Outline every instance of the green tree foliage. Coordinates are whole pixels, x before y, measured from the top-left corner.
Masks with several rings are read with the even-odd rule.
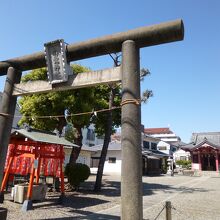
[[[41,94],[37,94],[22,97],[19,101],[21,108],[22,117],[20,121],[19,120],[19,125],[26,123],[35,128],[45,130],[54,131],[56,128],[61,134],[63,129],[66,124],[66,118],[69,123],[73,124],[76,130],[74,138],[74,141],[77,145],[82,146],[82,136],[81,129],[84,127],[89,125],[90,121],[90,115],[86,114],[84,115],[72,116],[72,114],[75,114],[92,111],[94,104],[94,88],[84,88],[80,89]],[[22,78],[22,82],[25,82],[37,80],[47,80],[47,72],[45,68],[40,69],[34,70],[29,73]],[[91,70],[78,64],[72,66],[74,74],[83,72],[87,72]],[[78,156],[80,149],[81,148],[77,148],[77,150],[71,153],[70,161],[74,163]],[[39,116],[57,116],[55,117],[46,117],[39,118]],[[69,116],[64,117],[65,113],[68,113]]]
[[[113,100],[112,107],[119,107],[121,102],[121,92],[120,94],[121,89],[119,84],[118,84],[113,87],[106,85],[102,85],[95,88],[94,96],[95,98],[95,110],[98,109],[108,109],[109,107],[109,97],[111,92],[113,92],[112,96]],[[98,136],[102,136],[105,134],[107,127],[107,123],[109,115],[109,110],[105,112],[97,113],[97,117],[93,117],[92,121],[95,125],[95,131]],[[112,119],[111,134],[115,133],[117,126],[118,128],[121,124],[121,110],[122,109],[118,108],[112,110]]]
[[[71,123],[68,123],[65,128],[65,139],[71,142],[74,142],[75,138],[77,137],[77,133],[75,128],[74,127]]]
[[[66,168],[65,169],[65,174],[68,178],[70,185],[74,187],[77,190],[79,188],[80,184],[81,183],[88,179],[88,178],[90,175],[90,169],[87,165],[79,163],[74,163],[76,164],[67,164]]]

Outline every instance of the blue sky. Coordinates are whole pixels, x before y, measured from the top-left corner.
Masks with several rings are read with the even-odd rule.
[[[0,17],[1,23],[0,46],[0,61],[32,53],[43,50],[43,44],[56,39],[63,38],[65,42],[72,43],[82,41],[139,27],[182,18],[185,26],[185,37],[184,41],[160,45],[141,49],[141,66],[149,69],[152,73],[142,84],[142,90],[152,88],[154,95],[147,104],[142,106],[142,123],[147,127],[169,127],[186,142],[190,141],[191,132],[214,131],[220,131],[220,89],[219,85],[220,79],[220,0],[186,0],[182,1],[160,0],[139,0],[134,1],[116,0],[107,1],[99,0],[65,0],[59,1],[53,0],[18,0],[0,0]],[[96,58],[77,61],[79,63],[95,70],[113,66],[111,58],[106,56]],[[0,91],[4,86],[4,77],[0,77]]]

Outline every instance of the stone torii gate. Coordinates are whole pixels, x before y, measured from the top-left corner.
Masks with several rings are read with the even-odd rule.
[[[184,29],[182,19],[151,26],[139,28],[133,30],[73,44],[67,46],[67,61],[69,62],[78,60],[122,51],[122,63],[121,67],[105,70],[97,71],[85,74],[79,74],[70,78],[67,82],[62,83],[58,85],[50,85],[42,81],[37,85],[23,84],[19,84],[22,71],[30,70],[46,66],[45,53],[41,52],[0,62],[0,76],[7,74],[0,112],[0,184],[2,180],[3,173],[7,149],[9,141],[13,118],[17,96],[22,95],[43,92],[71,89],[107,83],[122,81],[122,132],[121,136],[122,150],[121,192],[121,219],[126,220],[143,220],[142,184],[141,153],[141,120],[140,97],[140,75],[139,52],[140,48],[166,43],[183,40],[184,34]],[[2,200],[5,198],[1,195]]]

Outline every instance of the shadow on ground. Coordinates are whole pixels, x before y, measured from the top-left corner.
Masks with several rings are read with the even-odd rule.
[[[46,213],[47,209],[54,210],[59,209],[63,207],[67,208],[65,211],[68,217],[68,212],[77,216],[78,217],[74,217],[50,218],[56,220],[67,220],[72,219],[87,220],[85,219],[91,220],[95,219],[99,220],[103,220],[108,219],[116,220],[121,219],[117,216],[108,214],[95,213],[94,210],[96,210],[96,206],[104,204],[103,209],[115,206],[115,205],[120,204],[120,181],[103,180],[103,184],[101,192],[93,192],[94,181],[88,181],[83,184],[80,188],[78,192],[67,192],[62,204],[59,203],[59,197],[60,193],[48,193],[46,201],[34,203],[34,210],[43,209]],[[174,186],[166,184],[158,183],[149,183],[143,182],[143,196],[150,196],[162,191],[170,195],[177,192],[190,193],[201,192],[201,193],[205,192],[210,191],[203,188],[199,188],[180,186]],[[104,206],[108,203],[112,204]],[[100,206],[98,210],[96,211],[100,210]]]
[[[106,203],[109,203],[108,197],[115,197],[115,199],[120,199],[120,181],[103,181],[102,191],[98,192],[93,191],[94,181],[88,181],[82,185],[78,192],[67,192],[65,198],[60,206],[68,207],[74,210],[74,212],[81,209],[90,207]],[[201,192],[207,192],[208,190],[201,188],[192,188],[183,186],[181,187],[177,187],[169,185],[156,183],[143,183],[143,196],[150,196],[157,193],[159,191],[163,191],[163,193],[172,194],[178,192],[188,193]],[[59,200],[59,194],[55,195],[48,196],[47,202],[48,200],[48,204],[42,203],[35,203],[33,208],[48,207],[53,206],[58,204]]]
[[[177,192],[184,191],[185,193],[202,192],[207,192],[207,190],[203,188],[197,188],[183,187],[185,186],[179,187],[174,187],[171,185],[162,184],[158,183],[143,183],[143,196],[152,195],[156,193],[157,191],[161,191],[161,190],[166,193],[171,193],[172,190],[175,194]],[[79,191],[80,193],[85,194],[99,194],[107,197],[111,196],[115,197],[119,197],[120,195],[120,182],[118,181],[104,181],[103,183],[102,190],[99,192],[95,192],[91,189],[93,189],[94,182],[90,181],[91,182],[87,181]]]
[[[50,220],[118,220],[121,218],[118,216],[106,214],[99,214],[87,211],[77,210],[74,212],[80,215],[81,215],[83,216],[70,217],[54,218],[50,218]]]
[[[50,218],[50,220],[71,220],[69,219],[77,220],[75,219],[84,220],[118,220],[121,218],[118,216],[112,215],[100,214],[96,214],[92,212],[89,212],[85,211],[87,212],[82,211],[82,212],[77,213],[85,216],[79,217],[70,217],[54,218]]]

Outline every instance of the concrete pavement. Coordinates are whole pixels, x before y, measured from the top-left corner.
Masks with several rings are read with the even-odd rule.
[[[215,220],[220,219],[220,177],[196,177],[176,176],[172,177],[168,176],[163,177],[144,177],[143,180],[144,191],[143,202],[143,209],[144,219],[154,220],[152,219],[165,220],[165,210],[162,210],[167,200],[171,201],[172,205],[172,220]],[[117,205],[109,209],[103,210],[95,214],[80,218],[83,219],[120,219],[120,205]],[[158,217],[158,215],[161,211],[161,213]]]

